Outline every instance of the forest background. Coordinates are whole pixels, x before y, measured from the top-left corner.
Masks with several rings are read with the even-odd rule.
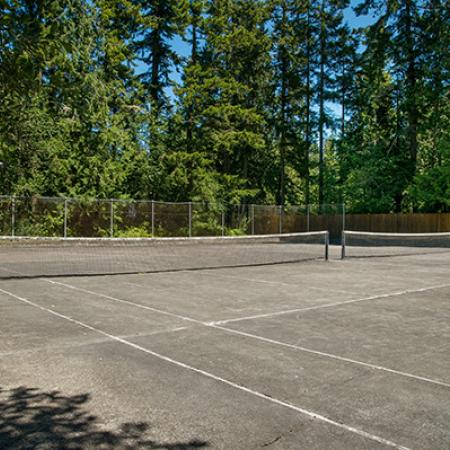
[[[351,212],[450,211],[450,3],[442,0],[312,0],[0,0],[0,162],[0,194],[190,201],[224,204],[257,203],[282,205],[344,203]]]

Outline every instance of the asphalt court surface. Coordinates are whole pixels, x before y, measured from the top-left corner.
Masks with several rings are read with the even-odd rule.
[[[153,274],[11,280],[0,280],[0,448],[140,448],[181,450],[199,448],[240,449],[380,449],[384,448],[449,449],[450,437],[450,253],[426,255],[305,262],[294,264]]]

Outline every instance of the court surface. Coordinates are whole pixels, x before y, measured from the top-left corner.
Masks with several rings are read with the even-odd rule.
[[[137,448],[183,450],[200,448],[241,449],[381,449],[386,448],[449,449],[450,437],[450,253],[377,258],[337,260],[338,249],[333,247],[330,261],[312,261],[280,265],[162,273],[0,280],[0,448],[87,448]]]

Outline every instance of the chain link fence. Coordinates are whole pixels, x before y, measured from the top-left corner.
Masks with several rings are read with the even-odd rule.
[[[185,237],[251,235],[259,235],[298,232],[330,230],[332,238],[339,238],[345,222],[344,209],[342,205],[327,205],[289,206],[249,204],[227,205],[187,202],[175,203],[154,201],[105,199],[82,199],[51,197],[34,197],[0,196],[0,236],[72,237]]]

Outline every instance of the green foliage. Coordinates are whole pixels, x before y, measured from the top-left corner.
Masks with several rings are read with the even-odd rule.
[[[123,230],[124,229],[115,230],[114,235],[114,237],[123,238],[135,238],[152,237],[152,234],[148,232],[148,230],[149,224],[144,224],[140,227],[130,227]]]
[[[449,89],[450,58],[449,7],[443,0],[361,0],[355,12],[373,14],[376,20],[365,29],[351,30],[342,16],[349,3],[345,0],[177,0],[148,2],[141,0],[15,0],[0,1],[0,162],[0,194],[112,198],[127,198],[206,202],[210,204],[347,202],[354,211],[377,212],[410,210],[449,211],[450,110]],[[42,225],[28,223],[26,233],[59,234],[61,222],[43,216]],[[194,233],[216,234],[221,225],[216,216],[202,215],[194,225]],[[149,232],[132,226],[117,232],[131,235]],[[175,43],[184,40],[189,54],[178,54]],[[108,236],[109,228],[99,223],[95,233]]]

